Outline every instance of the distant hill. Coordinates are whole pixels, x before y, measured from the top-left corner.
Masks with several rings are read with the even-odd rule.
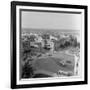
[[[20,31],[23,33],[26,32],[27,33],[31,33],[29,32],[41,34],[42,33],[49,33],[54,34],[52,33],[58,34],[63,33],[67,33],[70,34],[68,33],[72,34],[70,33],[78,34],[79,36],[80,30],[65,30],[53,29],[36,29],[28,28],[24,28]]]

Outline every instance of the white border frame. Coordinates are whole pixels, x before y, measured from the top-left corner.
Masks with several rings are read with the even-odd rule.
[[[84,67],[84,47],[83,49],[84,45],[84,36],[85,38],[84,33],[84,10],[82,9],[75,9],[71,8],[73,9],[67,8],[54,8],[48,7],[50,8],[46,7],[41,7],[27,6],[16,6],[16,42],[17,40],[16,44],[17,42],[16,49],[17,53],[16,58],[16,63],[17,61],[16,65],[16,69],[17,73],[16,71],[17,76],[16,74],[17,79],[16,77],[16,83],[17,85],[30,84],[34,84],[47,83],[64,82],[81,81],[84,81],[84,71],[85,73],[84,69],[85,65]],[[20,21],[19,16],[20,12],[19,14],[20,9],[31,9],[35,10],[33,9],[38,10],[43,10],[58,11],[62,11],[77,12],[83,12],[81,13],[82,15],[82,30],[80,30],[80,42],[81,40],[80,45],[81,45],[80,48],[80,53],[81,51],[80,56],[80,60],[81,64],[80,71],[81,71],[80,76],[76,77],[76,76],[69,77],[65,77],[61,78],[63,77],[59,78],[61,77],[56,78],[52,77],[54,78],[49,78],[43,79],[45,78],[41,79],[35,79],[37,78],[33,79],[27,79],[19,80],[20,73],[19,69],[20,71],[19,67],[20,63],[19,65],[19,55],[20,57],[19,53],[20,55],[19,50],[20,50],[19,47],[20,30],[18,29],[20,29],[19,22],[20,22],[19,19]]]

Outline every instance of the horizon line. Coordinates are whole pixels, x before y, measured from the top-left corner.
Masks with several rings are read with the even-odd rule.
[[[36,32],[36,30],[49,31],[57,30],[60,31],[74,31],[79,32],[81,30],[69,29],[49,29],[45,28],[47,29],[39,28],[21,28],[21,30],[26,30],[24,29],[29,30],[30,29],[31,30],[35,30]]]

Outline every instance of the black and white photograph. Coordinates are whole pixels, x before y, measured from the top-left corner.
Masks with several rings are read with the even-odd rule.
[[[78,76],[80,72],[79,70],[80,60],[80,38],[81,20],[81,14],[79,13],[74,13],[74,14],[66,12],[57,12],[59,13],[51,12],[45,12],[43,11],[41,12],[37,10],[37,13],[36,11],[26,10],[21,10],[21,36],[20,41],[21,39],[20,46],[20,55],[21,53],[20,60],[20,68],[21,78],[39,78],[58,77],[63,77]]]
[[[29,3],[28,6],[26,2],[25,6],[26,5],[25,7],[23,1],[20,5],[20,3],[16,3],[16,17],[14,15],[12,16],[16,18],[12,20],[16,20],[16,24],[15,28],[13,25],[13,27],[16,33],[16,61],[12,61],[17,65],[15,65],[16,69],[12,69],[16,71],[14,74],[16,73],[16,80],[15,84],[17,85],[21,85],[20,87],[24,87],[22,85],[26,85],[35,84],[33,85],[39,84],[43,84],[47,83],[47,87],[49,83],[58,83],[58,85],[63,82],[67,82],[65,83],[67,84],[71,82],[76,82],[80,84],[84,82],[86,77],[85,72],[86,62],[87,62],[85,58],[85,32],[84,34],[86,28],[85,23],[86,22],[85,18],[86,6],[76,6],[76,8],[71,8],[72,6],[68,8],[68,5],[60,5],[62,6],[56,5],[59,7],[54,7],[54,4],[31,4]],[[15,2],[11,5],[14,9]],[[29,4],[31,5],[30,7]],[[16,31],[15,29],[16,26]],[[28,87],[30,86],[25,86]]]

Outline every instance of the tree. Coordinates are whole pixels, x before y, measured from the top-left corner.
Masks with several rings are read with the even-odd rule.
[[[34,72],[34,70],[31,64],[27,61],[23,67],[22,68],[22,78],[31,78],[33,76]]]
[[[34,42],[36,37],[34,36],[36,35],[31,35],[29,38],[29,39],[30,42]]]
[[[45,39],[50,39],[50,35],[46,33],[42,35],[42,38]]]

